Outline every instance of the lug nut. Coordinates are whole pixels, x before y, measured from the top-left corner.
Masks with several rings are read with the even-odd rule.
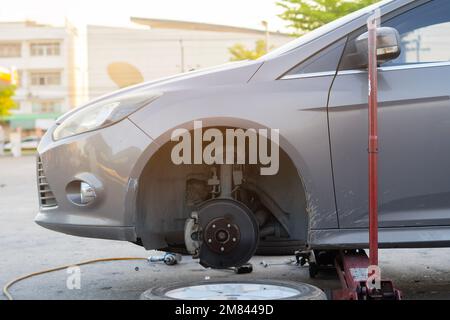
[[[229,228],[232,226],[229,224],[226,226]]]
[[[216,228],[216,225],[214,224],[213,223],[212,228]]]
[[[219,249],[223,252],[224,251],[224,247],[222,247]]]
[[[212,239],[208,239],[208,242],[211,243],[212,241]]]
[[[232,238],[232,241],[235,242],[236,242],[236,238]]]

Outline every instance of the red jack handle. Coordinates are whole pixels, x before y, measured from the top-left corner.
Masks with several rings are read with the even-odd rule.
[[[377,60],[377,17],[368,20],[368,84],[369,88],[368,107],[369,135],[368,139],[369,181],[369,263],[373,266],[378,266],[378,119],[377,110],[378,104],[377,69],[378,65]]]

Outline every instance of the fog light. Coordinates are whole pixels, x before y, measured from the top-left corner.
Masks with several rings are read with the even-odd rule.
[[[96,194],[94,188],[87,183],[85,182],[81,182],[80,185],[80,200],[81,204],[88,204],[95,200],[96,196]]]
[[[72,203],[78,206],[84,206],[89,205],[95,201],[99,193],[95,190],[99,190],[98,188],[82,180],[74,180],[69,183],[66,187],[66,191],[68,200]]]

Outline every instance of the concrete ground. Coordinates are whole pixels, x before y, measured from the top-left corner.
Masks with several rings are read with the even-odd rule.
[[[0,286],[2,287],[10,280],[21,275],[45,269],[95,258],[118,257],[148,257],[151,253],[133,244],[124,242],[79,238],[50,231],[38,226],[33,222],[38,206],[35,177],[35,157],[27,156],[17,159],[0,157]],[[229,271],[205,270],[191,259],[187,257],[180,264],[174,267],[156,263],[151,265],[144,261],[107,262],[81,267],[81,289],[68,290],[66,284],[69,274],[64,270],[27,279],[13,286],[10,291],[16,299],[137,299],[143,291],[153,286],[187,280],[220,279],[238,278],[242,279],[266,278],[307,282],[323,288],[337,288],[339,284],[334,273],[325,274],[312,281],[308,276],[307,268],[298,267],[292,264],[285,264],[291,257],[257,257],[253,259],[254,273],[246,275],[236,275]],[[401,288],[406,299],[450,299],[450,249],[415,250],[409,249],[383,250],[380,255],[383,276],[395,280],[396,285]],[[267,269],[258,263],[262,260],[269,262]],[[280,263],[275,266],[270,263]]]

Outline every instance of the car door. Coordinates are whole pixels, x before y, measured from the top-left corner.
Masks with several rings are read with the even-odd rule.
[[[450,1],[444,0],[416,1],[413,7],[405,8],[382,18],[382,25],[396,28],[400,32],[402,51],[400,57],[379,67],[379,138],[380,142],[379,159],[379,214],[381,227],[429,226],[450,225]],[[329,112],[330,138],[336,197],[340,228],[359,228],[368,226],[368,177],[367,142],[368,128],[367,71],[352,67],[352,39],[368,29],[364,28],[349,36],[339,69],[330,93]]]
[[[312,229],[320,229],[337,228],[338,221],[335,206],[329,148],[327,112],[327,100],[329,91],[345,46],[346,38],[336,40],[332,43],[319,50],[288,71],[275,83],[268,83],[267,92],[283,92],[283,100],[278,97],[274,100],[266,99],[271,107],[274,103],[281,104],[275,108],[270,107],[271,112],[282,115],[283,119],[282,124],[279,125],[280,131],[292,145],[302,156],[303,168],[307,168],[308,172],[304,172],[302,177],[308,186],[307,191],[315,196],[309,196],[308,203],[310,207],[315,209],[309,218],[308,226]]]

